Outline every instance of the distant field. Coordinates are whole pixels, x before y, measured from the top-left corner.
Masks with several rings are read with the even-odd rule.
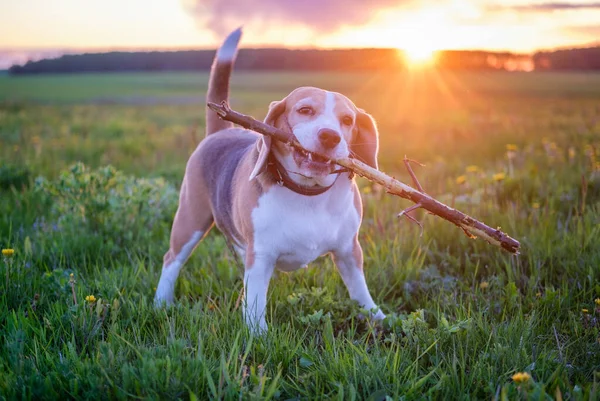
[[[180,99],[201,102],[207,84],[208,74],[204,73],[108,73],[104,74],[49,74],[20,76],[0,75],[0,101],[34,101],[56,103],[95,102],[128,102],[133,98],[139,99],[140,104],[153,101],[176,102]],[[558,95],[574,94],[578,96],[597,96],[600,73],[555,72],[539,73],[467,72],[443,72],[438,75],[452,89],[460,89],[469,91],[535,95]],[[363,89],[381,89],[382,83],[390,81],[401,88],[415,78],[413,73],[386,74],[358,73],[354,74],[273,72],[254,72],[238,71],[233,76],[234,95],[241,96],[247,95],[258,96],[274,93],[280,94],[295,86],[310,85],[354,92]],[[402,94],[395,92],[396,97],[400,98]]]
[[[361,321],[328,257],[304,271],[277,275],[271,284],[268,320],[272,331],[265,339],[247,339],[236,302],[241,286],[240,274],[220,235],[210,234],[185,267],[176,290],[181,307],[157,312],[151,305],[186,159],[204,135],[204,102],[207,74],[113,74],[0,77],[0,247],[16,249],[15,257],[0,261],[0,395],[9,398],[112,398],[337,399],[458,399],[552,399],[598,399],[600,376],[600,74],[568,73],[486,73],[312,74],[235,72],[231,103],[239,110],[263,119],[269,102],[280,99],[297,86],[312,85],[342,92],[377,119],[381,135],[380,168],[408,183],[401,159],[406,155],[427,165],[415,169],[425,189],[437,198],[512,234],[522,242],[523,254],[514,258],[479,240],[470,240],[449,223],[424,214],[425,233],[394,216],[408,204],[361,180],[366,214],[360,237],[365,251],[365,272],[374,297],[390,318],[376,329]],[[514,383],[512,374],[524,371],[533,377],[526,383]],[[99,168],[110,164],[121,172]],[[99,300],[84,301],[91,294]]]

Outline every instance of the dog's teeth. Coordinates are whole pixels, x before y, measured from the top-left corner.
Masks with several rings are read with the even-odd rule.
[[[309,153],[308,156],[308,158],[311,162],[312,160],[312,154]]]

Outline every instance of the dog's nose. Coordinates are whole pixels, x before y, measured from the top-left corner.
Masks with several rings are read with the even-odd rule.
[[[318,132],[318,137],[321,144],[325,149],[331,149],[338,145],[341,141],[341,137],[335,130],[329,129],[320,129]]]

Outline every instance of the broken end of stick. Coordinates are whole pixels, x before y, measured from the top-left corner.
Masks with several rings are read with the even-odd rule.
[[[219,104],[212,102],[207,102],[207,107],[218,114],[221,118],[225,117],[230,109],[226,101],[224,101],[220,104]]]
[[[520,243],[517,241],[511,238],[511,239],[516,244],[503,242],[501,244],[502,248],[511,253],[515,255],[520,255]]]

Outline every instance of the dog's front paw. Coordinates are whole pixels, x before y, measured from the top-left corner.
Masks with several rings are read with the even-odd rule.
[[[166,290],[159,285],[156,291],[154,299],[154,306],[158,308],[172,306],[174,303],[174,295],[172,291]]]
[[[386,317],[386,315],[379,309],[377,309],[377,312],[373,314],[374,313],[371,313],[371,317],[373,320],[380,321],[384,320]]]
[[[258,320],[254,320],[246,317],[245,319],[245,323],[250,333],[251,334],[256,337],[260,337],[266,335],[268,328],[266,321],[264,318]]]
[[[381,321],[385,319],[387,316],[383,313],[379,307],[375,307],[369,310],[367,309],[361,309],[361,311],[359,314],[359,318],[363,319],[367,318],[372,321]]]

